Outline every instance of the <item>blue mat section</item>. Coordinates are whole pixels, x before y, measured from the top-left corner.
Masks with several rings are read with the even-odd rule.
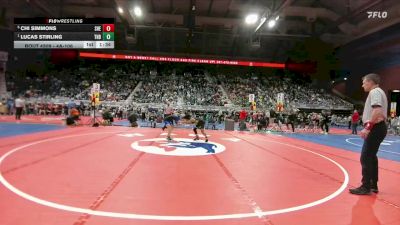
[[[284,136],[295,138],[315,143],[329,146],[343,149],[355,152],[361,152],[361,148],[363,144],[363,140],[359,136],[353,135],[335,135],[311,134],[285,133]],[[400,162],[400,136],[387,136],[381,145],[378,154],[379,157]]]
[[[19,135],[28,134],[47,131],[63,129],[65,126],[58,125],[38,124],[34,124],[4,123],[0,123],[0,137],[6,137]]]

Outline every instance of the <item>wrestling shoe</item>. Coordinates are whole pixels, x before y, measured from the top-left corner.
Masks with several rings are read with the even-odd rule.
[[[375,193],[378,193],[379,191],[377,184],[378,183],[371,183],[371,187],[370,190]]]
[[[352,189],[349,189],[349,191],[351,194],[360,195],[369,195],[371,194],[371,190],[370,189],[363,186],[360,186],[360,187]]]

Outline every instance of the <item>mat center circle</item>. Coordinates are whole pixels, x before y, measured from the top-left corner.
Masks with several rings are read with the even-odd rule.
[[[213,142],[195,141],[191,139],[185,138],[176,138],[172,141],[168,141],[164,138],[154,138],[152,139],[145,139],[136,141],[131,144],[131,148],[138,151],[154,154],[160,155],[179,156],[203,156],[213,154],[217,154],[226,150],[225,146],[218,143]]]

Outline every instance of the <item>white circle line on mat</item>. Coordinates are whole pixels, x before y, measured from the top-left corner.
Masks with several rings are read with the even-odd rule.
[[[355,146],[362,147],[362,145],[360,145],[349,140],[359,140],[357,139],[363,140],[360,138],[347,138],[346,141],[348,143]],[[381,149],[380,148],[378,152],[384,152],[393,154],[400,155],[400,153],[399,152],[395,152]]]
[[[248,213],[227,214],[196,216],[177,216],[155,215],[124,213],[105,211],[100,211],[66,205],[61,204],[41,199],[37,197],[28,194],[18,189],[11,184],[4,178],[2,173],[0,171],[0,182],[8,189],[17,195],[25,199],[41,205],[57,209],[71,212],[88,214],[98,216],[126,219],[154,220],[185,221],[199,221],[212,220],[235,219],[256,217],[279,214],[287,213],[306,209],[326,202],[336,197],[345,190],[349,182],[349,176],[347,171],[337,162],[321,154],[312,151],[308,149],[285,143],[269,140],[264,140],[264,141],[276,143],[295,148],[308,152],[325,159],[329,161],[338,167],[342,171],[344,178],[342,185],[333,193],[321,199],[305,204],[292,207],[274,210]],[[0,159],[0,166],[6,158],[16,152],[28,147],[38,144],[56,140],[89,135],[95,135],[107,133],[120,133],[118,132],[98,132],[94,133],[80,134],[47,139],[30,143],[13,149],[3,155]]]

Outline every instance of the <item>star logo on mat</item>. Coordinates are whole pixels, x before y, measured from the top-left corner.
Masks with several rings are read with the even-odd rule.
[[[175,143],[177,144],[168,144],[167,147],[180,147],[193,149],[200,148],[207,150],[206,154],[207,153],[215,153],[215,148],[217,147],[215,144],[198,142],[190,141],[192,142],[182,141],[180,142]]]
[[[237,138],[220,138],[223,140],[234,142],[238,142],[241,140]]]
[[[126,133],[124,134],[118,134],[118,136],[127,137],[142,137],[145,135],[138,133]]]
[[[156,138],[152,139],[147,139],[136,141],[131,144],[132,149],[143,152],[161,155],[180,156],[202,156],[221,153],[225,150],[225,146],[215,142],[193,141],[192,139],[182,138],[174,138],[174,140],[169,142],[163,138]]]

